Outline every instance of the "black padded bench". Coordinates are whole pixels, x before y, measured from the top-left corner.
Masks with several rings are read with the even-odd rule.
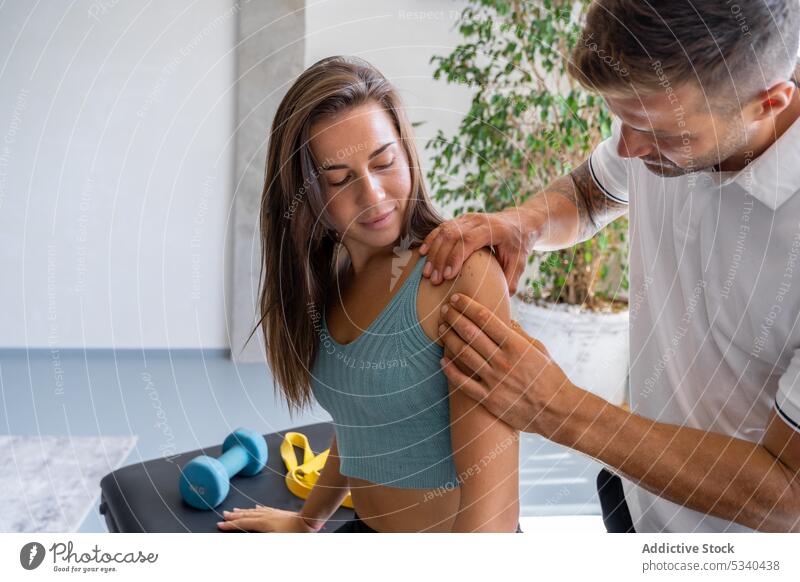
[[[265,435],[269,451],[268,464],[260,474],[252,477],[234,477],[231,481],[230,493],[224,502],[212,511],[197,510],[186,504],[181,497],[178,486],[181,468],[196,456],[203,454],[215,457],[221,456],[221,444],[207,449],[192,451],[168,458],[161,458],[121,468],[106,475],[101,481],[101,501],[99,510],[104,516],[110,532],[209,532],[225,533],[217,528],[216,522],[223,520],[222,511],[235,508],[253,508],[256,504],[296,511],[302,507],[304,501],[290,493],[285,484],[286,469],[279,453],[285,431]],[[332,440],[333,428],[330,423],[317,423],[290,430],[306,434],[315,453],[325,450]],[[352,510],[340,507],[321,531],[331,531],[354,516]],[[298,451],[298,459],[302,459],[302,452]]]

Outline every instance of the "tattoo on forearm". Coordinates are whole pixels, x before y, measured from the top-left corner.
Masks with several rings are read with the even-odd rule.
[[[578,210],[580,227],[578,235],[580,241],[590,238],[607,224],[627,212],[629,206],[612,200],[601,191],[591,176],[588,159],[568,175],[572,185],[568,185],[565,180],[565,187],[560,187],[556,190],[573,202]]]

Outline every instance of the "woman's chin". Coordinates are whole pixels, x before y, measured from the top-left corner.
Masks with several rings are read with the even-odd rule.
[[[352,239],[355,243],[356,239],[358,244],[364,247],[379,249],[386,248],[390,246],[395,246],[400,236],[400,227],[395,228],[389,228],[376,231],[359,232],[359,236]]]
[[[361,232],[361,237],[363,241],[371,246],[383,247],[393,243],[400,237],[400,225],[396,216],[398,212],[393,212],[388,221],[385,225],[374,227],[363,226],[360,228]]]
[[[400,228],[390,228],[377,233],[372,233],[369,239],[373,246],[382,248],[396,243],[400,235]]]

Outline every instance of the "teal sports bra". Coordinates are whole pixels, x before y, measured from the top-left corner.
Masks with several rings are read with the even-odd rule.
[[[392,487],[422,489],[458,486],[451,445],[448,383],[439,363],[444,349],[428,338],[420,326],[416,311],[416,301],[422,270],[427,257],[422,257],[384,309],[360,336],[348,344],[340,344],[330,336],[324,314],[313,323],[321,340],[311,373],[311,386],[316,399],[332,417],[340,460],[340,474]]]

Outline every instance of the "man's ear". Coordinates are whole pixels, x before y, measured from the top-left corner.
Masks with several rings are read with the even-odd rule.
[[[797,88],[791,81],[781,81],[761,93],[754,102],[754,121],[760,121],[779,114],[788,107]]]

